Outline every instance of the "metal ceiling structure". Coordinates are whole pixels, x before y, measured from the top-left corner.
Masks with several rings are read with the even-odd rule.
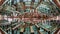
[[[60,22],[59,24],[60,20],[59,17],[60,19],[60,8],[59,10],[60,6],[60,0],[58,3],[58,0],[54,1],[56,0],[0,0],[0,28],[1,28],[6,32],[9,34],[18,34],[22,32],[26,33],[24,34],[29,34],[31,32],[32,33],[33,32],[35,34],[41,34],[41,33],[46,34],[50,34],[54,33],[52,34],[57,33],[53,31],[55,31],[60,28]],[[4,29],[4,27],[5,27],[5,28]],[[21,29],[21,30],[20,31],[20,29]]]
[[[0,9],[0,14],[4,15],[5,14],[11,17],[12,19],[13,17],[15,18],[15,17],[19,18],[19,17],[21,17],[21,18],[25,18],[25,17],[32,18],[36,16],[36,18],[41,17],[41,20],[45,19],[46,20],[47,17],[48,19],[53,18],[54,15],[55,17],[58,16],[60,12],[59,11],[60,11],[60,9],[57,8],[57,6],[55,4],[54,5],[52,0],[52,4],[50,0],[5,0],[5,1],[3,0],[4,1],[1,5],[2,8]],[[16,15],[18,15],[17,17]],[[26,15],[29,15],[29,16]],[[35,15],[35,16],[32,15]],[[34,13],[35,13],[35,14]],[[11,16],[12,15],[12,16]],[[21,15],[21,16],[20,16]],[[38,15],[38,16],[37,16]]]
[[[7,0],[1,6],[6,6],[2,8],[5,8],[6,7],[7,8],[10,8],[6,10],[13,10],[12,8],[7,7],[7,6],[13,7],[14,8],[14,11],[13,12],[16,11],[17,13],[20,13],[21,12],[21,13],[24,13],[24,12],[31,12],[33,9],[34,11],[38,11],[42,13],[45,13],[45,14],[51,15],[52,14],[53,15],[53,14],[56,15],[56,13],[53,12],[57,12],[58,15],[59,13],[58,10],[56,10],[56,6],[54,6],[54,4],[51,5],[51,3],[50,0],[45,0],[43,1],[43,0]],[[7,6],[4,5],[7,5]],[[45,6],[43,7],[43,6]],[[43,3],[43,4],[42,3]],[[51,5],[51,6],[50,6]],[[39,7],[39,8],[38,7]],[[5,10],[5,9],[4,9]],[[16,10],[15,10],[16,9]],[[10,11],[11,12],[11,11]]]

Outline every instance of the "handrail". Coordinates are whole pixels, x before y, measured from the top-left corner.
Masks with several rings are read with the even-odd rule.
[[[60,7],[60,1],[58,0],[53,0],[53,1],[58,7],[59,9]]]
[[[53,33],[56,34],[60,31],[60,28],[59,28]]]
[[[0,6],[2,6],[9,0],[5,0],[5,2]]]
[[[1,27],[0,30],[2,34],[7,34],[7,32],[5,32]]]

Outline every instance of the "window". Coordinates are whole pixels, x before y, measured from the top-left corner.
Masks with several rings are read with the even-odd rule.
[[[30,2],[31,2],[31,0],[27,0]]]
[[[22,0],[25,2],[31,2],[31,0]]]
[[[35,2],[39,2],[39,0],[35,0]]]
[[[23,0],[25,2],[28,0]]]
[[[31,6],[29,5],[24,5],[27,6]]]
[[[38,2],[34,2],[34,4],[38,4]]]
[[[27,6],[30,6],[31,2],[25,2],[26,7]]]
[[[32,2],[35,2],[35,0],[32,0]]]
[[[30,12],[30,9],[28,8],[27,7],[26,12]]]
[[[46,4],[41,4],[38,9],[38,11],[40,11],[44,13],[49,13],[50,11],[49,5],[48,7]]]
[[[14,0],[14,4],[16,4],[16,2],[18,1]]]
[[[17,0],[18,3],[20,0]]]
[[[20,0],[20,2],[23,2],[23,0]]]
[[[31,2],[25,2],[25,4],[31,4]]]

